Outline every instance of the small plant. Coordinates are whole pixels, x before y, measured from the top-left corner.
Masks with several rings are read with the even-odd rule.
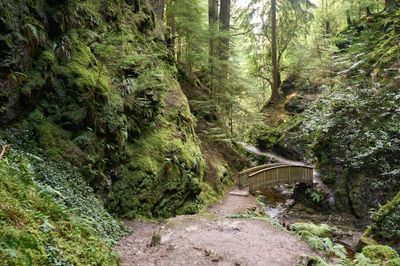
[[[159,233],[154,233],[156,234],[153,234],[150,245],[148,246],[153,247],[157,245],[160,244],[161,238],[161,237]]]

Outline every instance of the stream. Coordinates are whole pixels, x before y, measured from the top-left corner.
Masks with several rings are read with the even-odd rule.
[[[265,213],[274,220],[284,226],[299,222],[303,222],[319,224],[324,223],[339,228],[343,233],[333,238],[334,242],[342,244],[348,252],[350,259],[355,253],[355,246],[359,238],[362,234],[363,230],[357,229],[359,227],[355,218],[348,214],[339,214],[327,211],[319,211],[305,206],[304,204],[297,202],[293,199],[294,191],[294,185],[287,185],[283,184],[267,190],[263,191],[261,196],[263,200]],[[262,151],[256,147],[242,142],[238,142],[248,151],[260,155],[266,156],[273,159],[278,163],[284,163],[298,165],[306,165],[302,162],[294,161],[273,153]],[[334,199],[332,195],[332,191],[324,184],[320,178],[320,174],[314,169],[314,184],[319,186],[325,191],[328,196],[327,202],[329,206],[334,206]]]

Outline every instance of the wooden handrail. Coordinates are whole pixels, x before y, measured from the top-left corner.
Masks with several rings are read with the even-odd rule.
[[[239,188],[243,187],[248,186],[248,178],[251,174],[264,169],[269,168],[275,167],[278,166],[287,165],[289,164],[281,163],[276,163],[274,164],[267,164],[247,169],[241,172],[239,172]]]
[[[247,174],[249,172],[257,171],[262,169],[274,167],[278,166],[287,165],[289,164],[281,163],[277,163],[275,164],[267,164],[247,169],[241,172],[238,173],[241,174]]]
[[[248,169],[239,173],[239,187],[241,187],[249,185],[249,190],[251,194],[258,190],[262,190],[268,187],[271,187],[275,185],[286,183],[313,183],[313,167],[304,165],[276,164],[272,164],[270,165],[264,165]]]
[[[266,170],[266,169],[271,170],[280,168],[295,167],[311,169],[315,169],[314,168],[310,166],[300,165],[294,165],[285,164],[278,166],[274,166],[262,169],[263,170],[258,171],[253,173],[248,176],[250,178],[257,174]]]

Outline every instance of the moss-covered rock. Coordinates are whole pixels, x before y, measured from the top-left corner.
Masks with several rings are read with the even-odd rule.
[[[373,221],[372,223],[365,232],[359,243],[360,247],[363,243],[370,244],[364,240],[370,239],[377,242],[391,246],[399,252],[400,252],[400,193],[398,193],[392,200],[385,205],[381,207],[373,217]]]
[[[127,152],[130,162],[120,168],[121,173],[119,178],[113,185],[110,200],[109,209],[125,217],[134,218],[138,216],[170,217],[178,213],[196,213],[199,209],[202,203],[199,195],[202,190],[201,183],[204,182],[204,161],[200,150],[193,137],[189,137],[186,141],[176,132],[167,128],[162,128],[155,132],[147,135],[139,139],[135,144],[127,146]]]
[[[289,112],[293,114],[296,114],[301,113],[305,110],[307,106],[311,101],[301,96],[294,96],[290,98],[290,99],[285,105],[285,109]]]
[[[378,245],[370,245],[363,248],[362,253],[365,257],[369,258],[372,262],[381,265],[400,265],[399,256],[396,251],[389,247],[390,246]]]

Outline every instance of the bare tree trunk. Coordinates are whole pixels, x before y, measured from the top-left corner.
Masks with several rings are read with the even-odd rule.
[[[371,16],[371,12],[370,7],[366,7],[366,13],[367,17]]]
[[[222,79],[226,80],[228,76],[228,72],[227,70],[228,66],[229,54],[229,41],[230,43],[229,37],[225,37],[221,39],[221,40],[219,48],[219,57],[222,62],[221,77]],[[224,32],[224,34],[228,34],[230,27],[230,16],[231,0],[221,0],[220,11],[220,16],[221,28]]]
[[[348,10],[346,11],[347,23],[349,26],[352,25],[352,19],[351,21],[350,11]]]
[[[273,103],[277,103],[276,102],[278,98],[278,74],[277,53],[277,46],[276,25],[276,0],[271,0],[271,25],[272,29],[271,38],[271,46],[272,52],[271,50],[272,66],[271,88],[271,99]]]
[[[168,45],[172,52],[174,56],[174,59],[176,56],[175,42],[176,34],[176,22],[175,17],[172,13],[172,7],[174,0],[167,0],[166,7],[166,23],[167,25],[170,29],[170,37]]]
[[[163,20],[164,8],[164,0],[149,0],[149,4],[150,3],[152,8],[153,8],[154,13],[157,15],[158,19]]]
[[[210,33],[209,40],[209,62],[210,68],[209,66],[210,72],[210,87],[212,95],[213,98],[215,94],[215,86],[214,82],[215,76],[215,58],[217,53],[216,52],[216,46],[215,31],[217,30],[218,26],[218,0],[208,0],[208,9],[209,29]]]

